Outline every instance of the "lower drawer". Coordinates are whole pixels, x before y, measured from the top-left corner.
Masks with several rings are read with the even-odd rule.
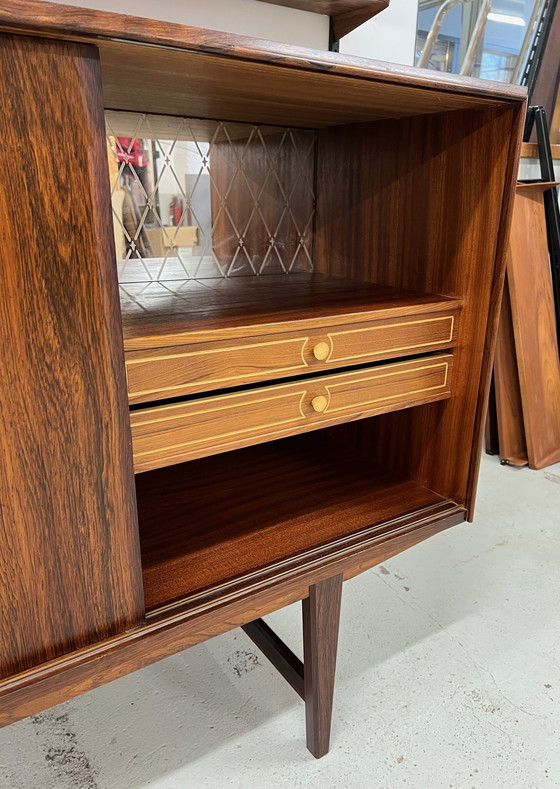
[[[357,371],[304,379],[292,383],[266,386],[233,394],[223,394],[166,406],[157,406],[131,412],[135,472],[140,472],[315,429],[446,398],[450,395],[452,354],[440,354],[411,361],[382,365]]]

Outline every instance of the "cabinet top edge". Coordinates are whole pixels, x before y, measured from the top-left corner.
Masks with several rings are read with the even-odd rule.
[[[88,42],[107,41],[150,45],[154,47],[178,49],[229,58],[233,60],[250,61],[304,71],[326,72],[333,75],[407,86],[425,90],[464,95],[482,99],[509,102],[525,102],[527,94],[526,87],[468,77],[453,75],[380,61],[307,48],[141,17],[78,7],[39,0],[0,0],[0,31],[4,32]]]

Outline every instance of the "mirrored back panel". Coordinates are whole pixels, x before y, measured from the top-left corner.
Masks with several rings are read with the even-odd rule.
[[[108,110],[106,121],[115,240],[120,283],[127,283],[307,272],[313,271],[313,229],[315,213],[315,178],[316,131],[114,111]]]

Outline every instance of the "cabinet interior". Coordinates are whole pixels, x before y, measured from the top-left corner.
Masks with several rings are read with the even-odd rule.
[[[272,101],[279,76],[273,66],[248,87],[240,78],[252,76],[251,63],[237,63],[235,87],[216,58],[168,52],[151,55],[166,65],[147,74],[134,47],[127,46],[129,70],[116,68],[119,44],[101,45],[113,207],[125,350],[131,365],[147,347],[175,349],[180,342],[213,341],[265,331],[274,334],[287,326],[320,327],[334,317],[378,314],[378,318],[433,313],[450,306],[456,309],[456,338],[438,349],[453,350],[456,384],[445,398],[376,416],[278,440],[265,436],[249,446],[136,474],[146,607],[153,612],[180,601],[186,603],[233,583],[244,583],[282,561],[294,562],[326,545],[385,526],[406,509],[416,513],[443,502],[466,507],[472,495],[473,435],[486,325],[476,325],[475,293],[480,314],[487,315],[501,206],[492,202],[503,192],[508,152],[499,142],[511,129],[513,111],[476,96],[440,95],[348,80],[348,95],[329,92],[328,75],[297,75],[298,89],[287,79]],[[204,396],[193,388],[166,386],[153,401],[175,403]],[[130,393],[131,410],[152,406],[149,392]],[[191,79],[182,95],[169,90],[169,80],[189,72]],[[218,396],[239,384],[219,380],[205,391]],[[264,386],[298,378],[299,371],[268,376]],[[415,357],[415,350],[398,348],[389,356],[396,361]],[[473,162],[488,174],[483,184],[472,176]],[[485,214],[487,227],[472,220]],[[143,151],[133,150],[137,139],[143,140]],[[242,386],[252,385],[249,373]]]

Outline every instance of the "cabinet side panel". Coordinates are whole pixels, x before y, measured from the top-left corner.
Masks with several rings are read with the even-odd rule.
[[[122,338],[114,257],[99,63],[95,47],[5,35],[0,37],[0,309],[0,678],[130,628],[142,619],[143,605]]]
[[[318,166],[318,206],[316,252],[316,270],[385,284],[460,297],[465,303],[458,321],[458,340],[454,355],[456,376],[451,400],[377,418],[364,428],[353,425],[337,428],[339,436],[404,474],[461,504],[470,502],[475,483],[472,471],[481,427],[481,393],[486,391],[489,366],[483,360],[493,347],[495,305],[504,279],[501,240],[507,218],[504,203],[506,193],[513,191],[513,158],[512,135],[518,133],[518,108],[498,107],[486,110],[452,112],[320,131]]]

